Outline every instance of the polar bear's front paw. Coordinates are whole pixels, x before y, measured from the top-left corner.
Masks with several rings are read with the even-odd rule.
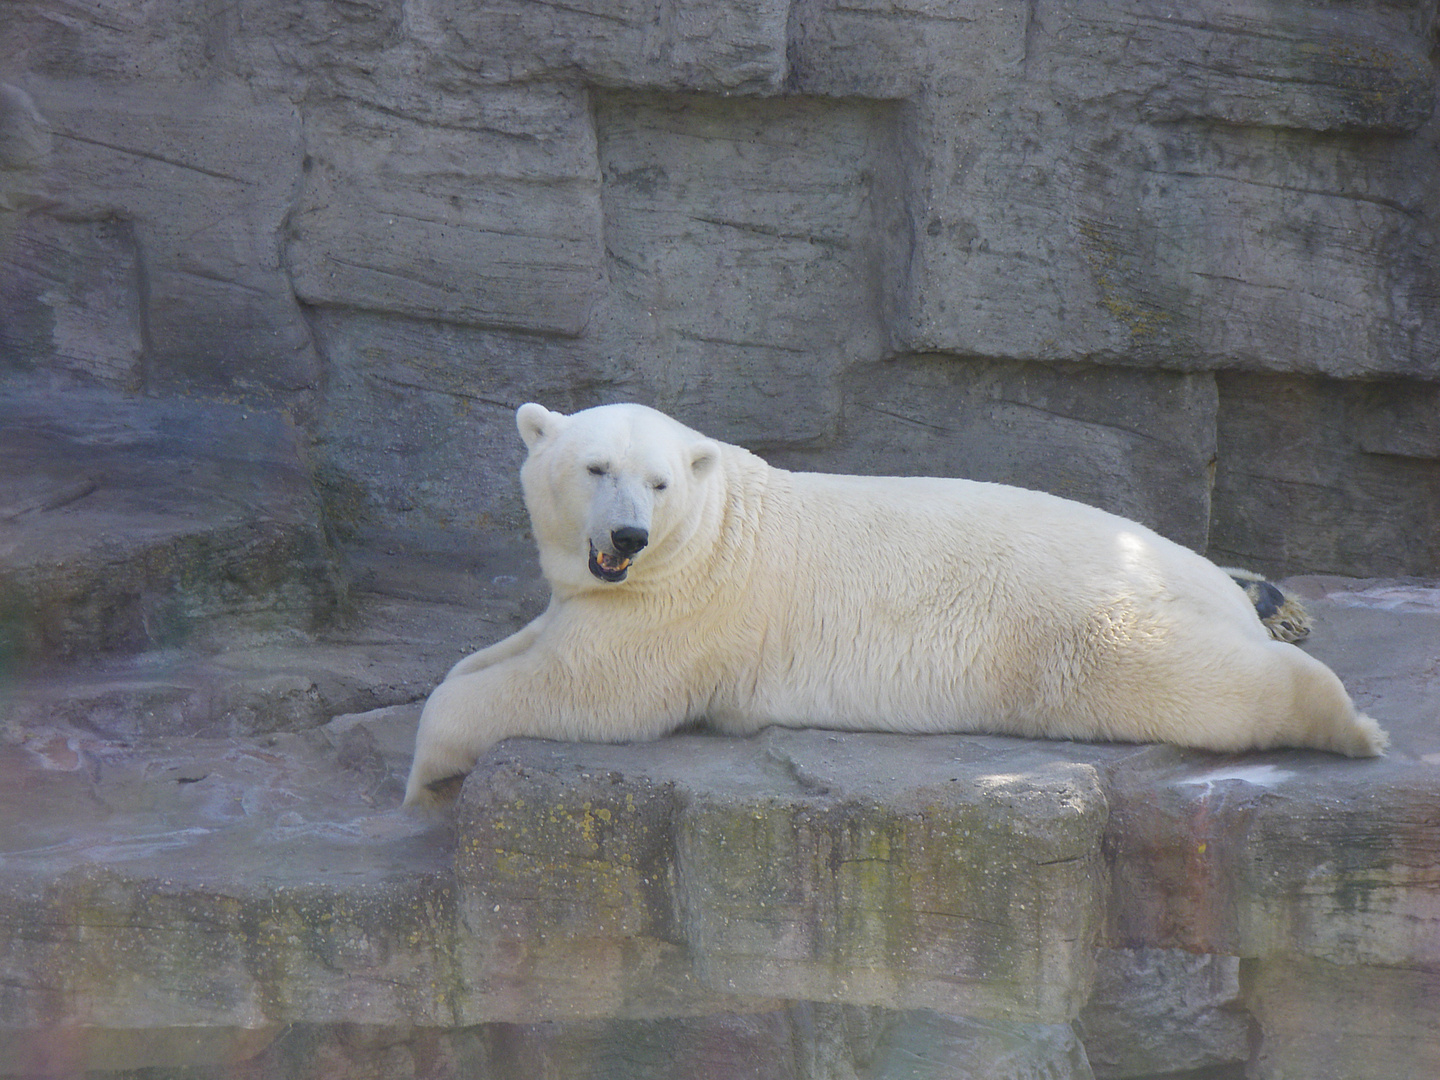
[[[417,741],[416,755],[408,777],[403,806],[436,807],[446,806],[454,802],[466,777],[474,766],[474,756],[449,752],[437,752],[445,749],[424,738],[423,734]]]
[[[462,773],[430,781],[417,783],[412,775],[402,806],[426,809],[448,806],[456,800],[467,774]]]

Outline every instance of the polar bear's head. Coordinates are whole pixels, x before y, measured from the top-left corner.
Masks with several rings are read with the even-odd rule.
[[[517,427],[530,452],[520,474],[544,573],[555,591],[570,593],[640,581],[689,554],[697,534],[718,519],[720,501],[720,445],[655,410],[632,404],[603,405],[567,416],[530,402],[517,410]]]

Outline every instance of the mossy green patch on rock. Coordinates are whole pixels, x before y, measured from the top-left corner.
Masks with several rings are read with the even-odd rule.
[[[640,1001],[678,978],[686,994],[846,1001],[1054,1022],[1071,1018],[1083,1000],[1106,882],[1099,850],[1107,807],[1094,767],[1040,756],[994,763],[938,757],[918,774],[911,742],[811,731],[772,731],[752,740],[673,739],[643,747],[587,747],[581,768],[552,744],[516,740],[475,774],[462,795],[457,863],[467,920],[487,958],[474,978],[499,998],[520,993],[549,1000],[565,1016],[585,1007],[575,989],[584,983],[594,998]],[[648,952],[657,970],[618,969],[622,955]],[[580,956],[588,958],[583,981],[575,977]]]

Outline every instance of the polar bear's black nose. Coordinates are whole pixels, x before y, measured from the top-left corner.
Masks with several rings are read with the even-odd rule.
[[[648,532],[642,528],[628,526],[615,529],[611,534],[611,541],[617,553],[627,557],[635,555],[648,544]]]

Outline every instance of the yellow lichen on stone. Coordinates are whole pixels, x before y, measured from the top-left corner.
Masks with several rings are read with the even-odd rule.
[[[1174,322],[1174,316],[1170,313],[1122,295],[1122,284],[1115,278],[1120,259],[1120,252],[1113,242],[1105,236],[1105,227],[1096,221],[1080,221],[1076,227],[1084,239],[1084,256],[1092,271],[1094,281],[1100,293],[1099,306],[1118,322],[1124,324],[1132,338],[1138,341],[1154,336],[1163,326]]]

